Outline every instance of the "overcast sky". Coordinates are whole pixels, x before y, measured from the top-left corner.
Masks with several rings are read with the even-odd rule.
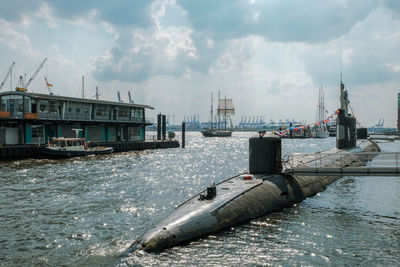
[[[12,62],[17,62],[14,69],[13,88],[17,83],[19,75],[27,73],[28,79],[42,60],[47,57],[48,61],[29,88],[32,92],[48,93],[43,76],[54,85],[53,90],[55,95],[81,96],[81,79],[85,76],[86,97],[93,97],[98,85],[101,99],[117,101],[117,91],[121,92],[122,100],[128,101],[127,91],[131,91],[136,103],[152,105],[156,109],[148,113],[151,117],[158,113],[175,114],[176,124],[186,115],[199,114],[202,121],[208,120],[210,105],[210,93],[233,99],[236,110],[235,121],[239,122],[242,116],[264,115],[267,120],[291,119],[315,122],[317,110],[318,88],[323,85],[327,109],[331,113],[338,107],[340,76],[340,55],[342,50],[343,82],[348,90],[352,107],[357,118],[365,126],[372,126],[385,117],[385,126],[395,127],[397,123],[397,94],[400,90],[400,0],[342,0],[332,1],[310,0],[271,0],[267,1],[253,0],[161,0],[157,1],[139,0],[132,1],[126,0],[67,0],[14,0],[0,2],[0,80],[4,77]],[[10,90],[9,80],[3,90]]]

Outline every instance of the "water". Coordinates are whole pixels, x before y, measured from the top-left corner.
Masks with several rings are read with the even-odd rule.
[[[10,162],[0,162],[0,266],[30,265],[73,266],[158,265],[164,266],[219,265],[229,266],[246,265],[400,265],[400,181],[399,177],[362,177],[342,178],[314,197],[307,199],[298,205],[222,232],[158,254],[136,252],[126,258],[118,259],[134,240],[172,211],[174,207],[211,184],[246,171],[248,167],[248,138],[251,133],[234,133],[233,138],[204,138],[198,133],[188,133],[186,149],[172,149],[122,153],[105,156],[73,159],[57,161],[49,160],[25,160]],[[298,152],[310,153],[330,148],[335,145],[335,138],[283,140],[283,154]],[[384,151],[400,151],[400,143],[380,143]]]

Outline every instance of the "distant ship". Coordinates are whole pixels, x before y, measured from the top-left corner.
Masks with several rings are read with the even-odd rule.
[[[382,128],[384,128],[384,120],[386,119],[382,118],[384,119],[379,119],[378,123],[375,125],[371,127],[373,128],[379,128],[377,129]]]
[[[329,135],[324,115],[326,110],[324,102],[324,94],[321,86],[319,89],[319,96],[317,114],[317,121],[313,127],[312,128],[312,136],[315,138],[325,138],[329,136]]]
[[[218,107],[217,112],[218,118],[217,127],[215,127],[213,120],[213,98],[211,92],[211,107],[209,127],[201,131],[204,137],[229,137],[232,135],[232,131],[227,129],[227,119],[229,119],[231,123],[231,129],[232,129],[232,122],[229,115],[234,115],[235,111],[232,99],[226,99],[226,97],[223,99],[220,98],[220,94],[218,97]],[[221,121],[221,114],[223,117],[223,121]],[[221,123],[225,127],[221,128]]]

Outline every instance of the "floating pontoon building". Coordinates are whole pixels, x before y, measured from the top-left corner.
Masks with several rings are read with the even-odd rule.
[[[0,93],[0,158],[9,157],[21,157],[30,156],[30,146],[45,145],[48,139],[52,137],[75,137],[76,131],[73,129],[82,129],[79,133],[79,137],[85,137],[92,145],[103,144],[114,147],[114,151],[122,151],[151,148],[159,148],[163,146],[172,147],[179,146],[179,144],[169,144],[157,145],[145,141],[145,126],[153,124],[146,120],[145,113],[146,109],[154,109],[150,106],[137,104],[69,97],[34,93],[23,91],[9,91]]]

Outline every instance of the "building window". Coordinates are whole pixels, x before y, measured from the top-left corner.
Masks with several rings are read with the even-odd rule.
[[[85,108],[84,111],[84,113],[88,113],[88,108]]]
[[[135,126],[128,126],[128,140],[131,141],[137,141],[141,140],[140,131],[141,131],[140,129],[142,128]]]
[[[23,111],[23,96],[19,95],[6,95],[1,97],[1,103],[0,107],[1,111],[19,112],[22,113]]]
[[[32,138],[43,138],[43,126],[41,125],[33,125],[31,126],[32,134]]]
[[[132,118],[136,118],[141,119],[143,118],[143,109],[139,108],[134,108],[131,110],[131,114]]]
[[[46,101],[40,101],[39,104],[39,112],[40,112],[44,113],[48,111],[48,102]]]
[[[105,105],[98,105],[96,108],[96,116],[107,116],[107,106]]]
[[[48,111],[50,113],[57,113],[57,103],[58,102],[52,101],[49,102]]]
[[[76,113],[80,113],[80,108],[76,108]]]
[[[70,107],[69,106],[68,110],[71,114],[72,111],[72,108]]]
[[[6,100],[3,100],[2,98],[0,106],[0,111],[6,111]]]
[[[127,117],[125,118],[129,117],[129,109],[125,107],[120,107],[118,111],[118,116],[121,117]]]

